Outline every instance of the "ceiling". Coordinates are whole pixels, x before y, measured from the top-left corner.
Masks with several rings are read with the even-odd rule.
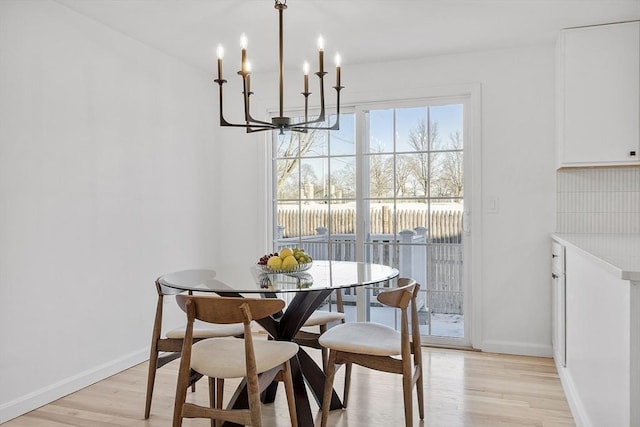
[[[316,64],[316,39],[320,33],[326,39],[327,65],[332,63],[333,54],[338,51],[343,59],[343,65],[384,61],[396,61],[420,57],[550,43],[555,40],[560,29],[565,28],[640,19],[640,0],[289,0],[284,16],[285,46],[285,62],[287,67],[301,67],[304,60]],[[240,68],[239,37],[243,31],[249,38],[248,55],[254,71],[274,71],[277,67],[277,45],[278,17],[271,0],[55,0],[60,3],[115,30],[211,73],[216,71],[215,48],[220,42],[226,47],[225,70]]]

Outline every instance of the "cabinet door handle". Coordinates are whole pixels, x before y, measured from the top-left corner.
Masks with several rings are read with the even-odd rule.
[[[552,259],[555,258],[559,257],[558,256],[557,254],[552,254]]]
[[[559,276],[554,273],[551,274],[553,275],[551,275],[553,279],[557,279]]]

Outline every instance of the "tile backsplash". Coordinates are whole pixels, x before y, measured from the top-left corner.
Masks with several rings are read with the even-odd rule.
[[[556,231],[566,233],[640,233],[640,167],[604,167],[602,168],[573,168],[561,169],[557,171],[557,203],[556,208],[557,216]]]

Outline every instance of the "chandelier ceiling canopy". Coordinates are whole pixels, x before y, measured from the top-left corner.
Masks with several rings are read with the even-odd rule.
[[[272,118],[270,122],[255,119],[251,114],[250,103],[252,94],[251,87],[251,65],[247,58],[247,49],[248,41],[246,35],[242,34],[240,39],[241,51],[241,66],[237,74],[242,78],[244,107],[244,123],[230,123],[224,118],[223,109],[223,85],[228,81],[223,78],[223,65],[224,49],[220,44],[217,49],[217,64],[218,78],[214,80],[219,86],[219,106],[220,126],[226,126],[244,128],[247,133],[272,130],[305,132],[316,129],[339,130],[340,92],[343,88],[341,84],[341,75],[340,56],[336,53],[335,83],[333,88],[336,92],[336,116],[334,124],[323,125],[326,120],[324,90],[324,77],[328,74],[324,70],[324,41],[320,35],[318,42],[318,70],[314,74],[318,77],[320,110],[318,116],[312,119],[308,119],[308,107],[309,97],[313,94],[309,90],[309,79],[310,65],[306,61],[303,66],[303,90],[301,94],[304,98],[304,118],[302,122],[294,123],[290,117],[284,116],[284,100],[283,27],[283,12],[287,7],[286,0],[275,0],[275,8],[278,12],[279,18],[279,80],[278,85],[279,101],[278,116]]]

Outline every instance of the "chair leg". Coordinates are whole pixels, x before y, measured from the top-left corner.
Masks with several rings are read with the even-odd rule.
[[[328,352],[327,348],[323,347],[321,347],[322,363],[323,369],[326,373],[327,368],[327,364]],[[319,326],[319,330],[320,334],[321,335],[327,331],[327,326],[328,325],[324,324]]]
[[[223,408],[224,385],[224,379],[219,377],[216,381],[216,398],[217,396],[216,404],[216,408],[221,409]],[[223,421],[221,420],[216,420],[216,422],[215,426],[217,427],[221,427]]]
[[[292,427],[298,427],[297,417],[297,413],[295,403],[295,398],[292,379],[291,369],[289,360],[284,365],[283,373],[283,377],[285,389],[289,411],[290,419]]]
[[[351,380],[352,363],[346,363],[345,366],[344,390],[343,395],[343,407],[345,408],[347,407]]]
[[[417,375],[416,384],[416,388],[418,405],[419,415],[420,419],[424,419],[424,387],[422,353],[422,347],[420,342],[416,340],[416,344],[414,344],[412,349],[414,365],[414,375]]]
[[[405,422],[406,427],[413,427],[412,395],[412,386],[413,388],[412,375],[411,362],[408,360],[403,360],[403,371],[402,375],[403,389],[404,406]]]
[[[247,388],[249,409],[249,413],[252,426],[262,427],[261,404],[259,388],[259,381],[254,371],[254,375],[249,374],[246,378],[247,380]]]
[[[329,355],[326,372],[325,384],[323,396],[322,405],[321,427],[326,427],[331,401],[331,397],[332,393],[336,367],[335,366],[336,357],[337,355],[335,350],[331,350]]]
[[[156,372],[158,365],[158,358],[159,354],[158,347],[158,343],[160,339],[162,325],[163,303],[163,296],[157,283],[158,291],[158,295],[153,327],[149,361],[149,369],[148,373],[145,411],[144,418],[149,419]]]
[[[211,409],[216,407],[217,397],[216,399],[217,394],[215,378],[209,377],[208,378],[209,400]],[[212,418],[210,421],[210,427],[216,427],[216,420]]]
[[[148,419],[150,416],[150,412],[153,393],[154,386],[158,360],[157,344],[154,342],[151,349],[149,360],[148,376],[147,381],[146,399],[145,408],[144,419]]]
[[[188,387],[189,376],[187,370],[187,375],[179,375],[176,391],[174,410],[172,427],[182,427],[182,413],[183,409],[186,399],[186,395]]]
[[[417,369],[419,370],[418,378],[416,382],[417,397],[419,414],[420,419],[424,419],[424,394],[423,379],[423,375],[422,366],[418,365]]]

